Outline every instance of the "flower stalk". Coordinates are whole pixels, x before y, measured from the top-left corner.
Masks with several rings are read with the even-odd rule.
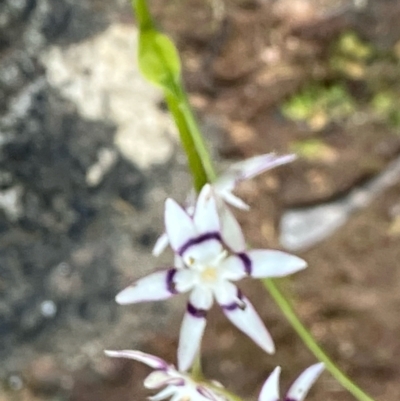
[[[195,190],[198,194],[205,184],[214,182],[216,177],[211,158],[189,103],[181,80],[179,56],[174,45],[167,37],[156,30],[145,0],[131,0],[139,26],[139,66],[143,74],[149,81],[158,86],[163,90],[168,107],[178,128],[182,145],[187,156],[189,166],[192,176]],[[327,369],[337,381],[359,401],[374,401],[345,375],[325,353],[304,325],[300,321],[289,302],[272,279],[264,279],[263,284],[296,332],[305,344],[318,360],[324,363]],[[233,401],[243,401],[237,396],[214,385],[214,389]],[[201,376],[200,360],[198,360],[194,369],[196,375]]]

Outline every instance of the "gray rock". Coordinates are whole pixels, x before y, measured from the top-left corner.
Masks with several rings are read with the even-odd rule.
[[[283,247],[292,251],[298,251],[307,249],[326,239],[345,223],[353,213],[368,206],[377,196],[392,186],[400,182],[400,157],[389,164],[384,171],[364,185],[356,188],[340,199],[328,203],[307,208],[294,209],[285,211],[281,218],[280,227],[280,241]]]

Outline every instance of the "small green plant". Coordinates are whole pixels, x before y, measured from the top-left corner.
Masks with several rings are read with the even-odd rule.
[[[332,70],[338,72],[348,78],[355,79],[363,79],[365,76],[367,63],[373,58],[374,51],[372,46],[366,42],[362,41],[355,32],[348,31],[342,34],[337,41],[332,47],[330,62],[330,66]]]
[[[341,120],[347,117],[353,113],[355,109],[355,103],[345,86],[339,84],[335,84],[327,86],[322,84],[313,83],[306,87],[298,93],[293,96],[283,104],[281,109],[284,116],[291,120],[306,123],[311,130],[316,131],[322,130],[331,122]]]
[[[316,138],[312,138],[293,142],[290,147],[292,152],[305,159],[312,161],[327,161],[325,162],[334,161],[337,157],[337,152],[333,148],[326,144],[323,140]]]
[[[397,99],[396,94],[391,91],[383,91],[378,93],[372,98],[371,102],[371,106],[373,110],[378,116],[382,118],[390,125],[394,127],[400,127],[400,103]]]

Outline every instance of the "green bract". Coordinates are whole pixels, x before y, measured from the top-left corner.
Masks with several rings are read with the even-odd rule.
[[[140,32],[139,41],[139,48],[138,57],[139,67],[142,73],[147,80],[156,85],[169,92],[176,93],[176,83],[179,79],[181,70],[180,61],[176,48],[170,39],[165,35],[152,29],[148,29]]]

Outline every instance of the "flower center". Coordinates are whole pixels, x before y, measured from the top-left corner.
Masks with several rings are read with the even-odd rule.
[[[211,283],[216,281],[218,276],[216,268],[212,267],[206,267],[201,273],[201,279],[206,282]]]

